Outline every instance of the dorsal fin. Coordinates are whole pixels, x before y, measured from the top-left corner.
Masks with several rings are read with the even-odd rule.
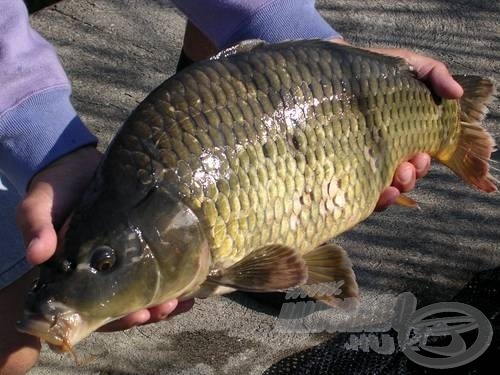
[[[227,57],[237,54],[251,51],[256,47],[263,44],[266,44],[266,42],[260,39],[249,39],[224,49],[220,51],[209,59],[212,60],[216,60]]]

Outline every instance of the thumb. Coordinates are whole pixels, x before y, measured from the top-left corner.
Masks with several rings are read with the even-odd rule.
[[[463,90],[459,83],[454,80],[447,68],[443,63],[433,60],[423,60],[426,62],[422,65],[417,67],[417,73],[420,79],[428,82],[436,93],[438,95],[444,98],[453,99],[459,99],[463,94]]]
[[[49,259],[55,252],[58,245],[58,236],[57,231],[67,218],[92,176],[99,161],[101,155],[92,145],[77,150],[57,160],[35,175],[29,185],[27,194],[17,208],[16,215],[17,223],[22,233],[27,249],[26,257],[30,263],[37,265]]]
[[[430,57],[419,54],[405,49],[383,48],[371,48],[368,50],[392,56],[401,57],[405,59],[409,65],[413,67],[418,78],[419,79],[427,83],[438,96],[449,99],[459,99],[463,94],[463,90],[459,83],[453,78],[445,64]]]
[[[17,208],[16,215],[16,221],[22,233],[27,248],[26,257],[29,262],[35,265],[42,263],[47,260],[54,254],[57,244],[57,234],[52,222],[52,204],[53,198],[49,192],[42,186],[32,189],[21,202]]]
[[[445,64],[432,58],[422,55],[407,51],[405,51],[402,55],[414,69],[419,79],[428,83],[433,90],[438,96],[449,99],[459,99],[463,94],[463,90],[459,83],[455,81]]]

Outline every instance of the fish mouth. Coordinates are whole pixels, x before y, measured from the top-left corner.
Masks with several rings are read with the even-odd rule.
[[[79,313],[71,309],[65,309],[64,311],[48,316],[38,313],[34,313],[29,311],[25,311],[23,318],[17,322],[17,330],[21,332],[36,336],[47,342],[52,350],[59,352],[63,352],[72,351],[72,347],[87,335],[86,324]]]

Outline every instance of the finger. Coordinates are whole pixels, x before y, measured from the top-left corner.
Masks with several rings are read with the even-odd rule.
[[[415,168],[412,163],[407,162],[403,162],[397,167],[393,180],[392,185],[397,188],[401,192],[407,192],[413,189],[415,185],[416,179],[416,172]]]
[[[147,309],[143,309],[130,314],[122,318],[107,324],[97,330],[103,332],[109,332],[129,329],[133,327],[138,325],[143,324],[150,320],[151,316],[149,311]]]
[[[375,209],[377,211],[382,211],[395,202],[396,199],[400,194],[399,190],[395,187],[394,186],[390,186],[384,190],[380,196]]]
[[[172,317],[188,311],[193,307],[195,301],[192,299],[190,300],[180,301],[175,309],[169,316],[170,317]]]
[[[27,248],[26,253],[26,257],[29,263],[34,265],[38,265],[46,261],[54,254],[57,244],[57,235],[52,225],[49,224],[36,233],[30,242]]]
[[[21,230],[27,248],[26,255],[27,260],[32,264],[37,265],[49,259],[53,254],[57,245],[57,234],[52,224],[51,207],[47,202],[42,195],[34,193],[29,195],[21,202],[16,211],[16,218],[18,225]]]
[[[433,59],[429,57],[411,53],[411,55],[406,58],[415,69],[418,78],[427,82],[438,96],[449,99],[459,99],[463,94],[463,90],[459,83],[454,80],[447,67],[441,62]]]
[[[420,153],[415,156],[411,159],[409,161],[415,168],[416,173],[416,177],[417,179],[421,178],[427,174],[430,168],[431,160],[431,156],[425,153]]]
[[[149,321],[146,323],[152,323],[166,318],[175,310],[178,305],[178,301],[176,300],[172,300],[151,308],[149,309],[151,317]]]
[[[187,311],[194,305],[194,300],[190,300],[179,302],[175,299],[149,309],[143,309],[128,315],[122,318],[107,324],[97,330],[101,332],[109,332],[129,329],[135,326],[153,323],[179,314]]]
[[[147,324],[157,322],[169,318],[173,317],[182,313],[186,312],[192,308],[194,304],[194,299],[190,299],[192,300],[180,301],[175,303],[175,308],[174,305],[168,305],[170,301],[164,304],[155,307],[150,309],[151,316],[150,320],[143,324]]]
[[[436,62],[430,69],[426,77],[421,79],[427,80],[430,84],[436,94],[441,97],[451,99],[455,99],[460,98],[463,94],[463,90],[459,83],[455,81],[449,72],[446,66],[440,62]]]
[[[423,81],[427,82],[437,96],[449,99],[459,99],[463,94],[463,90],[459,83],[454,80],[448,69],[443,63],[432,58],[403,49],[379,48],[370,49],[370,50],[381,53],[403,58],[413,67],[418,78]]]

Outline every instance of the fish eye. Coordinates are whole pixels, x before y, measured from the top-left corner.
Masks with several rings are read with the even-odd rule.
[[[100,246],[94,250],[91,260],[90,266],[96,270],[100,272],[108,271],[112,268],[116,261],[116,257],[113,249],[107,246]]]

